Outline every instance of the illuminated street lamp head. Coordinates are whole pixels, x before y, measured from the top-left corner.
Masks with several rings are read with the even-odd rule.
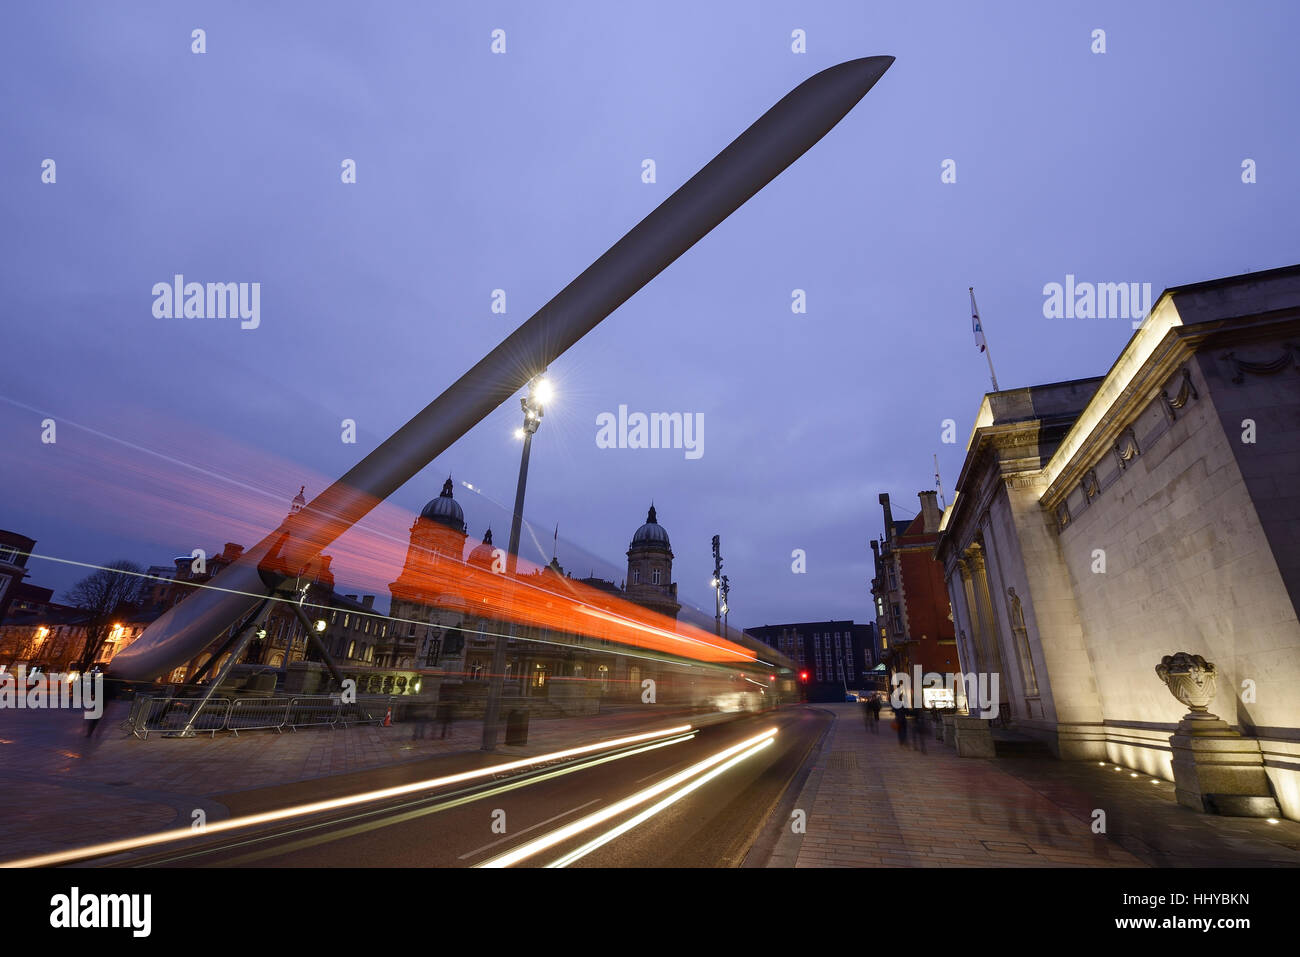
[[[529,382],[528,394],[520,399],[522,409],[524,413],[524,422],[521,430],[517,431],[516,436],[521,438],[525,434],[530,435],[535,433],[544,414],[544,407],[553,394],[549,381],[542,375],[537,375]]]
[[[315,630],[318,632],[325,632],[327,625],[325,619],[318,619],[314,624]]]

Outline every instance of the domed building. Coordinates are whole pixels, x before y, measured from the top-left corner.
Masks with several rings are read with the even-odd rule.
[[[627,552],[628,570],[624,595],[630,600],[675,619],[681,607],[677,599],[677,585],[672,580],[672,567],[673,555],[667,531],[657,520],[656,510],[652,502],[645,522],[634,534]]]
[[[471,550],[466,560],[468,564],[477,567],[492,570],[499,551],[503,561],[505,551],[494,546],[491,528],[489,526],[481,543]]]
[[[458,629],[467,611],[462,596],[439,589],[429,573],[441,562],[461,563],[468,534],[462,508],[454,499],[453,482],[449,475],[438,497],[427,503],[411,526],[408,553],[402,573],[389,585],[392,596],[390,617],[401,620],[394,623],[395,637],[383,650],[381,665],[392,667],[425,667],[437,664],[441,658],[463,654],[463,640]]]
[[[455,499],[450,477],[438,497],[429,502],[411,526],[408,553],[402,573],[390,586],[392,594],[390,640],[376,658],[378,667],[440,670],[447,690],[460,686],[459,699],[471,714],[489,676],[497,635],[512,631],[505,664],[506,694],[554,699],[555,682],[571,693],[588,696],[594,680],[602,696],[613,694],[623,697],[640,695],[643,660],[624,656],[603,644],[593,648],[592,639],[555,633],[543,626],[521,623],[511,626],[484,616],[481,608],[469,606],[464,597],[437,583],[447,579],[430,572],[445,562],[501,573],[506,549],[494,543],[490,528],[466,555],[467,531],[464,513]],[[659,524],[653,503],[644,522],[634,533],[627,551],[628,573],[624,586],[592,578],[580,580],[616,598],[623,598],[675,619],[681,609],[672,577],[673,554],[667,531]],[[555,556],[549,564],[523,576],[543,589],[562,590],[569,579]]]

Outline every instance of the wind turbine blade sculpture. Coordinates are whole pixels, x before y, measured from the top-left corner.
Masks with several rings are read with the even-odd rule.
[[[340,479],[214,578],[210,584],[160,616],[137,640],[113,659],[110,675],[128,680],[148,680],[192,659],[265,597],[275,578],[297,575],[315,556],[569,348],[815,144],[849,112],[893,63],[893,57],[879,56],[848,61],[818,73],[790,92],[463,376]]]

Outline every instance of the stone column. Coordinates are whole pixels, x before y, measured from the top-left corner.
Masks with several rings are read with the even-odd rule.
[[[1039,698],[1035,668],[1027,639],[1027,630],[1019,597],[1013,600],[1003,574],[996,543],[993,539],[992,529],[987,525],[982,530],[989,564],[992,575],[990,579],[991,593],[1005,601],[1008,614],[1008,636],[1010,653],[1018,665],[1016,677],[1020,683],[1021,696],[1025,700],[1027,717],[1034,718],[1028,698]]]
[[[973,671],[988,670],[989,657],[975,598],[972,562],[967,558],[960,558],[957,563],[961,579],[964,603],[970,628],[969,636],[974,654],[972,660],[967,663]]]

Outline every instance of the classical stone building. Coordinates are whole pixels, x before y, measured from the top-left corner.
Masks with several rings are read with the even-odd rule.
[[[1171,695],[1154,670],[1164,657],[1185,651],[1217,666],[1215,693],[1207,708],[1241,733],[1235,747],[1260,753],[1271,787],[1286,816],[1300,819],[1300,493],[1300,266],[1167,289],[1105,376],[987,394],[981,404],[951,507],[946,511],[935,555],[944,563],[963,671],[998,673],[1011,727],[1046,741],[1060,757],[1108,760],[1172,780],[1176,754],[1171,738],[1188,709]]]
[[[468,578],[460,568],[501,573],[505,568],[505,548],[494,542],[492,529],[466,554],[469,537],[463,511],[454,498],[453,482],[449,477],[439,496],[428,503],[411,527],[410,543],[403,572],[391,586],[392,639],[380,648],[380,662],[393,667],[437,668],[449,693],[472,694],[486,689],[498,635],[509,635],[504,674],[506,694],[527,697],[636,697],[650,660],[614,652],[608,642],[590,634],[578,635],[517,621],[513,626],[484,613],[465,595],[483,589],[481,574],[468,589],[461,584]],[[555,559],[547,566],[519,576],[520,587],[564,594],[582,592],[582,601],[606,612],[618,613],[622,599],[674,619],[680,608],[672,575],[673,555],[669,539],[652,505],[645,523],[635,532],[627,551],[628,575],[622,586],[598,579],[573,580]],[[482,596],[483,607],[492,608],[503,598],[496,593]]]

